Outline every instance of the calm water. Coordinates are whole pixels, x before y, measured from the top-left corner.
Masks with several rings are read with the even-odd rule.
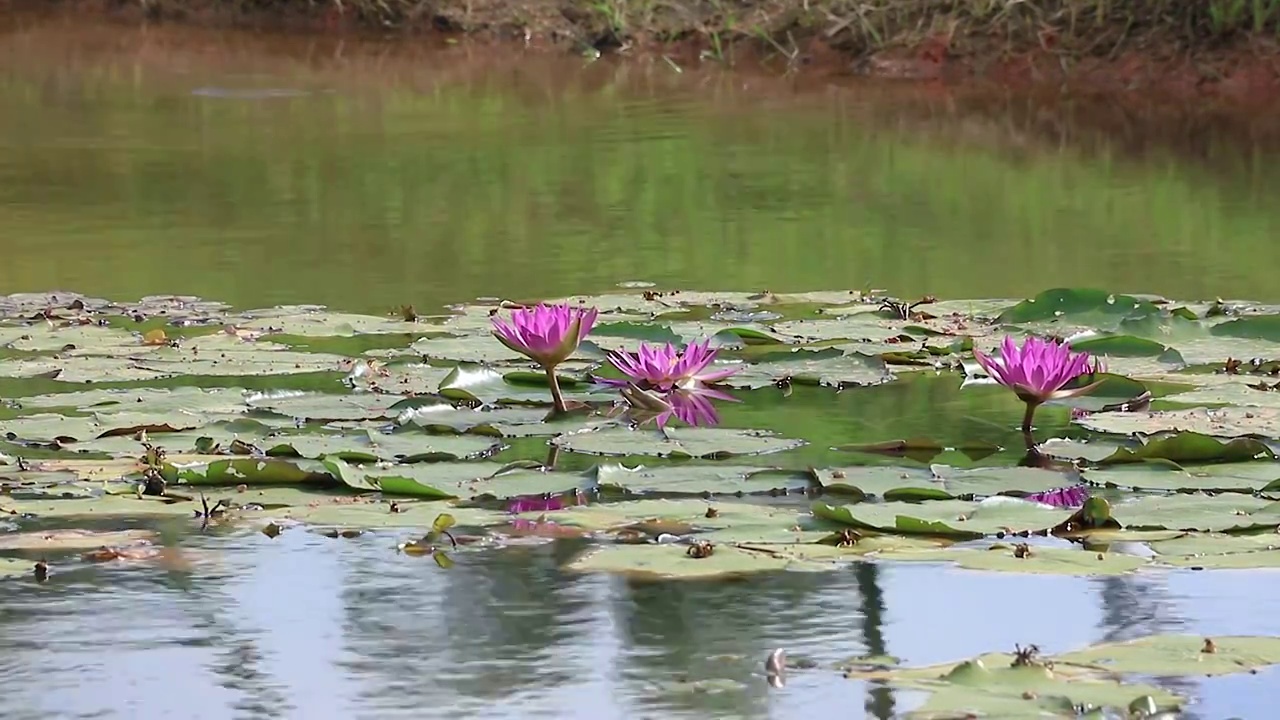
[[[0,33],[0,287],[5,292],[65,289],[122,299],[157,293],[199,294],[248,306],[299,301],[374,312],[413,302],[421,310],[481,296],[525,297],[605,290],[632,279],[676,287],[793,290],[866,286],[943,297],[1024,296],[1054,285],[1083,285],[1193,297],[1280,298],[1269,256],[1280,221],[1272,137],[1264,121],[1215,114],[1211,107],[1171,116],[1133,108],[863,87],[819,78],[794,81],[645,62],[585,64],[576,59],[492,57],[494,51],[460,46],[432,52],[350,41],[274,38],[21,20]],[[58,717],[295,718],[704,718],[893,717],[921,699],[842,679],[829,666],[852,655],[891,654],[911,663],[938,662],[1033,642],[1047,652],[1154,632],[1280,634],[1280,576],[1264,572],[1174,572],[1104,579],[1022,577],[871,563],[843,573],[778,575],[756,583],[645,584],[556,570],[577,548],[570,543],[472,555],[449,571],[391,551],[403,535],[385,532],[345,541],[290,531],[273,540],[258,534],[190,538],[191,575],[137,567],[86,570],[0,588],[0,716],[17,719]],[[912,436],[927,423],[944,442],[1007,432],[1018,413],[945,380],[842,393],[822,418],[800,403],[753,402],[725,412],[727,424],[803,429],[821,463],[830,444]],[[1179,686],[1199,699],[1193,718],[1268,717],[1274,671]],[[776,646],[820,663],[774,690],[761,677],[763,657]]]

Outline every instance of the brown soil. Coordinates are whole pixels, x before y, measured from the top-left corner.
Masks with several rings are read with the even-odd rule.
[[[321,35],[406,35],[426,45],[466,38],[473,43],[515,43],[526,49],[629,55],[659,55],[680,66],[717,59],[733,65],[760,65],[812,76],[857,75],[945,85],[991,85],[1003,88],[1069,90],[1076,94],[1141,94],[1177,102],[1216,100],[1259,108],[1280,100],[1280,2],[1262,18],[1238,17],[1226,26],[1206,9],[1230,0],[1131,0],[1125,3],[1103,3],[1096,0],[1030,0],[991,15],[991,3],[963,0],[673,0],[329,0],[0,0],[0,7],[12,10],[70,11],[80,18],[95,13],[119,22],[158,21],[213,26],[243,26]],[[1101,16],[1110,5],[1129,5],[1128,9]]]

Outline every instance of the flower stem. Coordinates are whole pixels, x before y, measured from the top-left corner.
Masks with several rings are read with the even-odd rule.
[[[553,365],[545,368],[549,387],[553,399],[554,409],[556,413],[565,413],[567,410]]]
[[[1023,420],[1021,427],[1022,431],[1026,436],[1030,436],[1032,432],[1032,424],[1035,412],[1038,407],[1039,403],[1027,402]]]

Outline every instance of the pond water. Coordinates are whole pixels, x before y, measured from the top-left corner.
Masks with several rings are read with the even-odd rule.
[[[793,292],[882,288],[901,298],[1023,298],[1054,287],[1085,287],[1195,299],[1280,300],[1268,254],[1280,222],[1272,138],[1258,122],[1203,106],[1172,114],[1143,107],[861,85],[845,78],[786,78],[652,59],[588,61],[466,45],[431,49],[352,39],[305,39],[154,27],[90,26],[63,18],[9,19],[0,34],[0,217],[5,232],[2,293],[66,290],[123,302],[155,294],[199,295],[242,309],[303,302],[380,316],[409,304],[425,314],[482,297],[519,299],[624,292],[618,284],[644,280],[662,289]],[[743,581],[651,581],[564,569],[587,545],[581,538],[458,554],[451,568],[394,551],[411,533],[385,529],[346,539],[291,529],[277,536],[143,520],[128,523],[178,535],[191,567],[139,563],[73,564],[44,582],[0,581],[0,716],[14,719],[59,717],[310,718],[695,718],[896,717],[924,703],[925,694],[873,680],[845,679],[835,667],[851,658],[888,655],[916,667],[1034,643],[1047,654],[1154,634],[1280,635],[1280,577],[1273,570],[1163,569],[1103,578],[984,572],[931,563],[858,561],[833,571],[769,573]],[[923,374],[874,387],[756,393],[720,410],[725,427],[771,430],[809,442],[768,462],[791,469],[905,462],[833,447],[926,436],[947,447],[986,442],[1002,447],[981,463],[1008,467],[1020,459],[1019,404],[998,387],[962,387],[959,373]],[[1158,685],[1191,699],[1184,718],[1267,718],[1275,669],[1212,678],[1157,678]],[[331,379],[220,378],[187,385],[341,390]],[[1043,437],[1090,438],[1062,408],[1041,411],[1036,430]],[[776,647],[803,661],[780,689],[766,683],[762,663]],[[66,382],[0,377],[7,398],[67,391]],[[514,440],[500,459],[541,459],[545,437]],[[347,355],[382,346],[348,338],[304,348]],[[562,467],[586,471],[595,461],[569,454]],[[976,465],[954,450],[935,462]],[[6,361],[41,350],[7,349]]]

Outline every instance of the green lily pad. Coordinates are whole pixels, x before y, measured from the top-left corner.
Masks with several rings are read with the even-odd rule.
[[[1175,567],[1202,569],[1235,570],[1258,569],[1280,569],[1280,550],[1267,550],[1252,552],[1215,554],[1196,556],[1176,556],[1160,557],[1161,561]]]
[[[279,350],[266,350],[246,342],[245,347],[233,351],[215,352],[203,351],[189,345],[178,348],[159,348],[138,357],[132,362],[136,367],[165,375],[218,376],[248,377],[266,375],[282,375],[340,371],[348,359],[337,355]]]
[[[901,500],[910,501],[952,499],[967,495],[1027,494],[1045,491],[1073,484],[1077,481],[1062,473],[1036,468],[1015,467],[959,469],[935,464],[930,471],[882,466],[858,466],[815,470],[816,477],[828,491],[842,495],[862,496],[878,496],[888,500]]]
[[[638,525],[678,535],[699,531],[711,531],[731,528],[745,532],[748,528],[768,531],[796,528],[803,518],[801,512],[793,507],[777,506],[748,502],[720,500],[710,501],[687,499],[676,500],[662,499],[648,499],[617,503],[582,505],[539,514],[554,522],[593,531],[617,530]]]
[[[1280,478],[1280,466],[1270,462],[1243,462],[1203,466],[1186,469],[1166,464],[1154,463],[1121,466],[1113,468],[1093,468],[1085,470],[1082,477],[1092,485],[1140,490],[1216,492],[1258,492]]]
[[[476,508],[459,508],[447,501],[417,501],[400,499],[360,503],[323,503],[282,508],[263,513],[267,518],[292,520],[314,526],[368,529],[389,528],[413,528],[428,529],[440,514],[447,513],[455,517],[459,525],[471,527],[483,527],[497,525],[505,521],[505,514]]]
[[[434,499],[473,498],[487,496],[500,499],[588,489],[594,486],[594,481],[579,473],[546,471],[517,464],[503,464],[488,462],[444,462],[425,465],[403,466],[369,469],[354,467],[345,470],[359,480],[347,484],[366,485],[382,490],[383,495]]]
[[[15,578],[23,576],[31,576],[33,572],[33,564],[29,561],[12,558],[0,558],[0,580],[8,578]]]
[[[1183,533],[1177,537],[1149,542],[1149,547],[1159,555],[1172,558],[1180,556],[1190,559],[1229,554],[1247,554],[1261,551],[1280,550],[1280,536],[1274,533],[1242,534],[1233,535],[1220,533]]]
[[[1049,321],[1057,321],[1096,324],[1100,329],[1117,325],[1123,319],[1159,314],[1159,310],[1154,304],[1129,295],[1116,294],[1097,289],[1085,288],[1056,288],[1044,291],[1007,309],[998,316],[997,321],[1006,324],[1019,324]]]
[[[39,553],[84,550],[93,549],[104,546],[115,547],[150,544],[155,538],[155,533],[145,530],[123,530],[102,532],[79,529],[62,529],[19,532],[0,534],[0,551],[19,551]]]
[[[876,668],[865,670],[853,668],[845,673],[846,677],[887,682],[893,687],[932,693],[923,705],[903,715],[910,720],[939,720],[970,715],[997,720],[1017,720],[1030,717],[1076,717],[1078,707],[1115,709],[1127,713],[1131,703],[1145,697],[1160,710],[1179,707],[1182,699],[1159,687],[1121,682],[1099,671],[1059,664],[1056,658],[1045,658],[1045,662],[1015,666],[1011,654],[989,653],[967,661],[916,668]]]
[[[1031,546],[1026,555],[1019,557],[1013,544],[1004,542],[993,544],[986,549],[959,548],[924,550],[893,550],[877,553],[880,560],[906,561],[951,562],[964,569],[1017,573],[1086,576],[1122,575],[1132,572],[1149,563],[1146,558],[1120,553],[1102,553],[1080,549]]]
[[[1073,663],[1105,668],[1111,672],[1161,677],[1182,676],[1208,677],[1247,672],[1280,663],[1280,637],[1212,636],[1213,652],[1205,652],[1207,637],[1200,635],[1155,635],[1122,642],[1106,643],[1054,656],[1056,662]]]
[[[1217,381],[1211,386],[1198,388],[1192,391],[1168,395],[1161,399],[1188,405],[1227,405],[1251,407],[1261,407],[1280,410],[1280,391],[1271,389],[1278,380],[1245,376],[1224,376],[1220,375],[1200,376],[1185,376],[1198,381],[1201,377],[1230,378],[1231,382]]]
[[[784,380],[797,384],[818,385],[832,387],[865,386],[876,385],[891,381],[895,378],[881,358],[832,348],[822,350],[799,349],[767,353],[757,357],[742,370],[720,381],[725,385],[737,388],[758,388],[770,386]]]
[[[1101,466],[1154,461],[1165,461],[1178,464],[1220,462],[1235,462],[1275,458],[1273,451],[1265,444],[1255,439],[1239,437],[1225,443],[1210,436],[1192,432],[1182,432],[1177,435],[1153,439],[1135,448],[1119,447],[1110,455],[1096,462]]]
[[[1073,421],[1086,428],[1098,432],[1120,434],[1147,434],[1188,432],[1217,437],[1233,437],[1252,436],[1273,438],[1280,437],[1280,409],[1262,408],[1241,408],[1228,407],[1216,409],[1200,408],[1181,410],[1134,412],[1111,412],[1095,414]]]
[[[667,428],[665,436],[655,429],[645,427],[633,429],[619,427],[610,429],[556,437],[550,442],[567,451],[594,455],[617,456],[649,455],[663,457],[716,459],[725,457],[770,454],[796,448],[806,444],[803,440],[780,437],[768,431],[739,429],[692,427]]]
[[[574,415],[563,418],[549,418],[549,409],[541,407],[502,407],[486,406],[478,409],[456,408],[448,404],[436,403],[403,410],[398,418],[398,422],[423,428],[432,432],[465,432],[480,428],[505,437],[549,436],[605,425],[608,421],[588,416]]]
[[[245,485],[249,486],[270,485],[295,485],[338,486],[338,480],[326,471],[324,467],[316,463],[268,458],[245,457],[215,461],[205,464],[176,466],[168,462],[161,468],[161,474],[167,482],[188,485]]]
[[[159,416],[175,413],[200,414],[219,416],[246,412],[245,390],[238,388],[216,388],[178,387],[161,389],[157,388],[97,389],[27,397],[18,401],[22,408],[60,409],[65,408],[102,415],[120,412],[131,413],[143,412]]]
[[[433,329],[432,325],[415,321],[409,322],[399,318],[383,317],[336,312],[325,309],[295,307],[274,309],[269,313],[247,313],[240,317],[229,317],[229,322],[239,329],[296,336],[337,337],[347,337],[362,334],[388,334],[393,333],[410,334],[427,332]]]
[[[316,433],[274,435],[261,441],[259,447],[271,456],[314,458],[332,455],[354,462],[393,461],[405,463],[446,461],[483,457],[491,454],[501,447],[500,442],[492,438],[470,435],[432,435],[411,430],[392,433],[357,430],[338,434]]]
[[[510,404],[533,404],[550,406],[552,402],[550,392],[546,388],[526,385],[517,385],[507,382],[504,374],[492,368],[476,365],[457,365],[440,383],[438,390],[440,395],[451,400],[463,400],[473,402]],[[592,388],[587,383],[560,381],[561,389],[565,399],[582,402],[601,399],[584,392]]]
[[[1238,532],[1280,526],[1280,508],[1277,503],[1255,497],[1233,493],[1214,495],[1196,493],[1159,496],[1145,496],[1112,505],[1112,517],[1126,529],[1161,529],[1191,531]]]
[[[286,417],[310,421],[369,420],[395,418],[400,412],[392,407],[398,402],[404,400],[405,396],[359,393],[344,394],[285,392],[258,394],[247,399],[247,405],[251,408],[264,410]]]
[[[790,570],[820,570],[826,568],[824,564],[792,557],[783,552],[763,552],[751,551],[732,546],[717,546],[709,557],[696,558],[689,555],[687,545],[624,544],[606,546],[586,551],[566,565],[565,570],[577,572],[604,572],[643,578],[681,580],[695,580],[739,576],[762,572]]]
[[[115,435],[132,435],[144,430],[150,434],[160,434],[198,427],[206,423],[206,418],[189,415],[172,414],[163,416],[140,415],[133,413],[116,413],[98,416],[67,416],[45,413],[0,420],[0,432],[14,439],[29,441],[50,442],[57,440],[68,443]]]
[[[995,497],[979,502],[952,500],[941,500],[918,504],[899,502],[837,506],[815,501],[811,509],[817,517],[853,527],[888,532],[974,538],[997,534],[1044,531],[1061,524],[1071,516],[1073,511],[1053,508],[1041,504],[1003,497]]]
[[[31,358],[13,358],[0,361],[0,377],[17,378],[47,378],[69,383],[88,383],[109,381],[124,382],[149,381],[177,374],[170,369],[160,368],[152,369],[138,366],[130,359],[119,357],[75,356],[57,359],[39,357]]]
[[[748,466],[737,466],[718,464],[685,464],[628,467],[614,462],[596,466],[589,473],[599,485],[613,485],[638,493],[691,494],[757,494],[803,492],[815,485],[813,476],[806,472]]]
[[[2,508],[23,515],[30,514],[39,518],[116,517],[190,516],[201,507],[199,501],[124,494],[113,494],[90,498],[52,499],[47,498],[5,500]]]

